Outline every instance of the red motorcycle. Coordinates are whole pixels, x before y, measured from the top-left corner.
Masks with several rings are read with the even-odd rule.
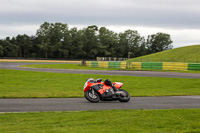
[[[101,78],[99,79],[94,80],[93,78],[89,78],[85,83],[84,88],[84,95],[87,100],[91,102],[99,102],[100,100],[102,101],[106,101],[119,100],[121,102],[128,102],[130,100],[130,96],[128,92],[122,89],[121,88],[123,84],[124,83],[117,82],[113,82],[113,83],[108,79],[106,79],[103,83]]]

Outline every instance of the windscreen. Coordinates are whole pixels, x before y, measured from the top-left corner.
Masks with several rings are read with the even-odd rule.
[[[91,80],[95,80],[92,78],[88,78],[90,79],[87,79],[84,85],[83,91],[87,85],[87,83]]]

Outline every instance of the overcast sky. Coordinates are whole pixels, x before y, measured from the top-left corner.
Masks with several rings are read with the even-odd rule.
[[[12,37],[20,34],[35,35],[38,28],[39,30],[39,26],[45,22],[53,23],[57,22],[66,23],[71,28],[73,27],[82,28],[86,27],[90,25],[96,25],[99,27],[103,26],[118,33],[129,29],[136,30],[147,39],[147,35],[155,34],[158,32],[162,32],[170,34],[173,41],[173,45],[175,48],[190,45],[200,44],[200,0],[0,0],[0,39],[3,39],[8,36]]]

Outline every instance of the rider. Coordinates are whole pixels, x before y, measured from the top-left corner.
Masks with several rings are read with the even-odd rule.
[[[104,82],[105,84],[112,87],[114,91],[117,91],[118,90],[112,83],[109,79],[106,79]]]

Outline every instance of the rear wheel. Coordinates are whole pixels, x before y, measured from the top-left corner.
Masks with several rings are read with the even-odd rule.
[[[122,89],[120,89],[118,90],[123,92],[123,94],[121,94],[118,96],[118,100],[121,102],[128,102],[130,100],[130,96],[128,92]]]
[[[87,100],[91,102],[99,102],[100,98],[98,94],[96,94],[98,93],[93,90],[89,90],[85,92],[84,95]]]

